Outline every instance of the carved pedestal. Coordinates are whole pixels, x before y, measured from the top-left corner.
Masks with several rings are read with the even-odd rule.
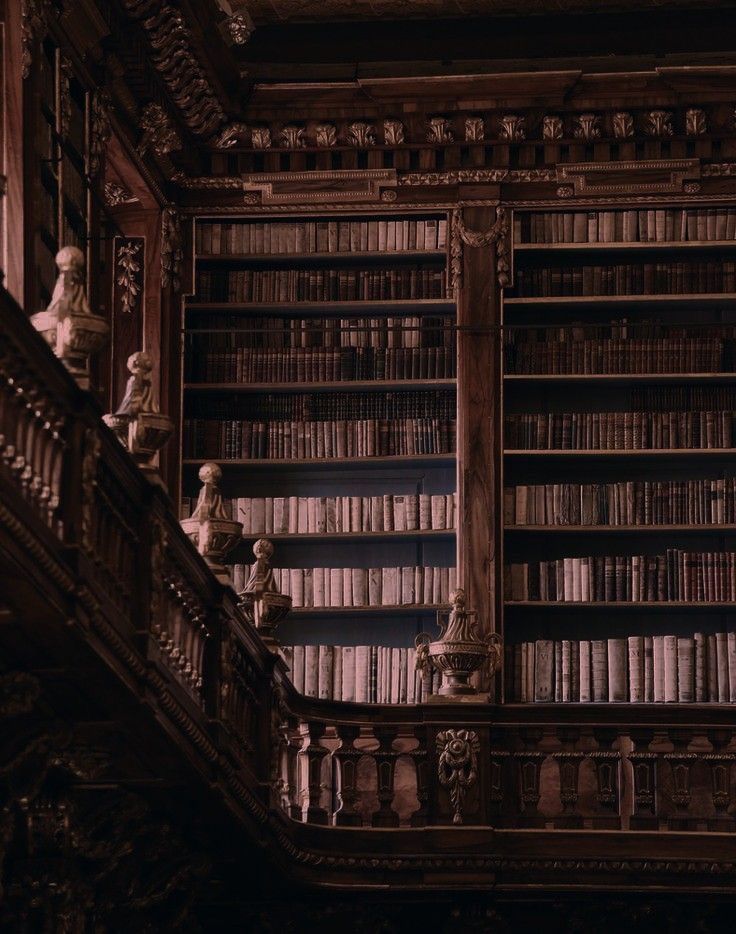
[[[308,803],[305,822],[324,825],[328,824],[328,817],[327,810],[321,806],[322,778],[322,761],[329,751],[318,742],[325,733],[326,727],[323,722],[309,721],[308,726],[309,743],[303,751],[307,759],[308,779]]]
[[[398,731],[396,727],[374,726],[374,734],[379,742],[379,749],[373,753],[377,772],[379,809],[372,815],[372,825],[378,827],[397,827],[399,823],[399,816],[391,806],[394,795],[394,777],[397,754],[393,749],[393,743]]]

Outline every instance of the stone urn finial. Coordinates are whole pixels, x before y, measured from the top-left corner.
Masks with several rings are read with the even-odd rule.
[[[90,389],[89,361],[92,355],[98,352],[108,340],[110,329],[104,318],[91,312],[86,295],[84,271],[85,260],[83,252],[76,246],[63,247],[55,256],[59,273],[48,309],[32,315],[31,321],[75,379],[81,388]]]
[[[199,478],[203,485],[194,510],[189,518],[181,522],[182,528],[198,550],[220,582],[224,584],[230,584],[230,575],[224,564],[225,555],[239,543],[242,537],[242,523],[232,520],[219,489],[219,483],[222,477],[222,470],[215,462],[207,462],[199,469]]]
[[[417,670],[426,671],[432,666],[441,672],[444,681],[439,693],[444,698],[460,697],[477,694],[476,690],[468,681],[470,674],[485,665],[489,665],[491,676],[501,668],[501,639],[495,632],[484,636],[479,634],[476,613],[466,610],[466,596],[464,590],[459,588],[450,595],[451,609],[446,623],[438,612],[437,620],[440,631],[439,638],[434,642],[426,632],[415,637]]]
[[[127,368],[130,373],[124,397],[116,412],[107,414],[102,418],[143,470],[151,473],[156,470],[152,460],[168,441],[173,433],[173,423],[168,416],[161,414],[153,391],[152,378],[153,362],[149,354],[139,350],[128,357]]]
[[[275,636],[275,629],[278,624],[290,611],[292,604],[292,597],[281,593],[276,585],[270,561],[275,548],[269,539],[258,539],[253,546],[253,552],[256,559],[245,587],[240,596],[240,604],[247,618],[254,625],[266,642],[272,647],[277,647]]]

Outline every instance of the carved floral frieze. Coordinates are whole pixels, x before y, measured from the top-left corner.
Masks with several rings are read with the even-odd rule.
[[[334,124],[326,123],[316,125],[315,132],[315,141],[317,146],[321,148],[333,148],[337,143],[337,131]]]
[[[479,142],[483,140],[485,136],[485,124],[482,117],[474,116],[465,118],[465,140],[468,142]]]
[[[426,136],[427,142],[434,143],[447,143],[452,142],[454,138],[449,120],[443,117],[431,117],[428,122]]]
[[[558,116],[547,115],[543,117],[542,132],[542,138],[547,141],[560,140],[563,136],[563,124],[562,119]]]
[[[579,114],[575,119],[575,124],[573,130],[573,137],[587,141],[600,138],[601,134],[601,121],[598,115],[590,113]]]
[[[526,137],[526,118],[522,115],[505,115],[500,119],[499,134],[499,139],[508,141],[517,142],[524,140]]]
[[[634,121],[632,115],[628,112],[620,111],[613,114],[612,125],[614,138],[623,139],[633,137],[634,133]]]
[[[376,142],[375,127],[367,122],[361,121],[357,121],[350,124],[347,128],[346,137],[349,145],[352,145],[358,148],[368,148],[374,146]]]
[[[384,144],[388,146],[402,145],[405,141],[405,130],[402,122],[396,119],[388,119],[383,121]]]

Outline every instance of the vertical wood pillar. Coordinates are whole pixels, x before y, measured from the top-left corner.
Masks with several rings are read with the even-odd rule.
[[[457,451],[458,523],[457,550],[458,584],[466,589],[469,607],[477,613],[481,632],[500,630],[501,565],[502,478],[500,464],[502,446],[500,340],[500,296],[496,276],[496,252],[494,244],[478,247],[462,244],[462,276],[457,298],[458,344],[458,406]],[[497,218],[493,207],[472,207],[461,211],[466,229],[480,233],[488,232]]]

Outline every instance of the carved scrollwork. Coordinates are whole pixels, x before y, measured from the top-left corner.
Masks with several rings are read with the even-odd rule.
[[[477,762],[480,749],[480,743],[478,735],[475,731],[463,729],[448,729],[438,733],[436,737],[436,746],[438,757],[438,777],[441,784],[449,790],[450,801],[453,809],[453,824],[463,824],[462,810],[466,792],[477,780]]]
[[[427,142],[432,143],[448,143],[453,141],[454,137],[449,120],[443,117],[431,117],[428,122],[426,136]]]
[[[171,207],[167,207],[162,211],[161,228],[161,260],[162,286],[166,288],[171,287],[174,292],[179,292],[181,285],[181,276],[184,254],[180,219],[178,211]]]
[[[601,137],[601,121],[598,115],[590,113],[577,115],[573,132],[574,137],[588,141]]]
[[[526,137],[526,121],[524,115],[505,115],[500,119],[499,139],[507,141],[516,142],[523,141]]]
[[[258,127],[253,127],[251,131],[251,144],[253,149],[258,150],[270,149],[272,142],[270,128],[262,126]]]
[[[167,155],[182,148],[182,140],[168,115],[161,106],[155,103],[150,103],[143,109],[140,119],[140,127],[143,132],[142,137],[137,147],[138,154],[143,155],[151,148],[159,157]]]
[[[46,19],[50,9],[50,0],[22,0],[21,9],[22,78],[26,80],[29,76],[32,64],[34,43],[44,35],[47,27]]]
[[[664,110],[653,110],[647,114],[644,128],[647,135],[655,137],[668,137],[673,135],[672,118],[672,113]]]
[[[89,174],[93,179],[99,175],[106,146],[111,136],[110,114],[111,100],[109,95],[106,91],[97,89],[92,96],[90,112]]]
[[[110,207],[115,207],[122,204],[138,200],[129,189],[122,185],[115,182],[106,182],[104,186],[104,195],[105,203]]]
[[[496,210],[496,221],[488,231],[483,232],[471,231],[465,226],[460,209],[455,209],[452,213],[450,247],[450,286],[452,294],[456,295],[462,283],[462,245],[478,248],[496,244],[496,261],[498,282],[501,287],[509,286],[510,282],[510,270],[508,241],[509,229],[505,207],[499,206]]]

